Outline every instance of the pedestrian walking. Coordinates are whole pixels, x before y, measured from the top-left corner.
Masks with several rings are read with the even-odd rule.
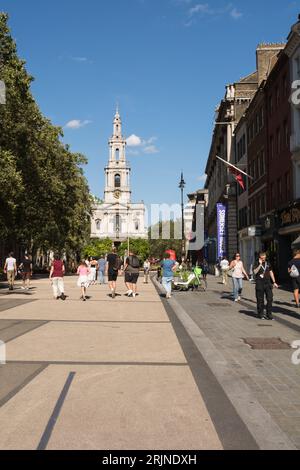
[[[32,261],[29,256],[26,253],[19,267],[19,269],[21,272],[23,283],[22,289],[28,291],[30,288],[30,278],[31,280],[33,270],[32,265]]]
[[[11,252],[5,262],[4,268],[4,272],[7,276],[7,280],[9,285],[9,290],[13,290],[14,286],[15,278],[17,274],[17,262],[15,258],[14,257],[14,253]]]
[[[267,254],[263,252],[259,254],[259,260],[254,264],[253,268],[253,272],[255,276],[256,286],[256,291],[257,307],[258,317],[263,320],[273,320],[272,310],[273,298],[273,286],[278,289],[278,286],[275,280],[273,269],[267,259]],[[266,317],[264,314],[264,302],[265,296],[267,301],[266,312]]]
[[[137,294],[137,284],[139,276],[140,265],[140,261],[133,251],[129,251],[129,255],[125,261],[124,269],[125,275],[125,283],[128,290],[126,294],[129,297],[133,297],[135,298]]]
[[[100,285],[103,284],[105,284],[105,276],[106,264],[106,260],[104,256],[102,254],[100,258],[98,261],[98,281]]]
[[[208,273],[209,273],[209,265],[206,259],[204,259],[202,263],[201,262],[200,266],[202,270],[202,273],[204,281],[206,282]]]
[[[288,269],[290,276],[292,280],[294,295],[295,300],[296,304],[296,308],[300,308],[299,294],[300,288],[300,250],[298,249],[296,250],[295,250],[293,259],[288,263]]]
[[[92,256],[89,261],[89,269],[90,267],[89,279],[90,285],[95,285],[96,283],[96,276],[98,267],[98,263]]]
[[[87,266],[86,261],[87,260],[82,260],[79,267],[78,268],[77,272],[78,278],[77,286],[80,287],[81,291],[81,295],[80,299],[84,301],[86,301],[86,296],[87,288],[89,287],[90,283],[89,277],[90,273],[90,267]]]
[[[64,291],[64,281],[65,267],[63,262],[58,254],[56,254],[52,263],[50,271],[49,279],[51,280],[53,291],[53,295],[56,300],[60,299],[64,301],[66,298]]]
[[[243,286],[243,280],[245,276],[249,282],[249,278],[248,275],[244,268],[243,262],[241,260],[241,256],[237,253],[234,258],[230,265],[230,270],[232,270],[233,293],[233,300],[238,303],[241,299],[242,292]]]
[[[222,275],[222,277],[223,281],[222,281],[225,286],[227,286],[228,281],[229,263],[228,259],[225,257],[223,257],[222,262],[221,260],[220,264]]]
[[[116,297],[116,285],[121,265],[121,261],[117,253],[117,251],[115,247],[114,247],[111,253],[107,255],[106,272],[107,277],[108,275],[108,280],[109,288],[111,292],[111,295],[113,299]]]
[[[144,271],[144,284],[148,284],[150,271],[151,267],[151,264],[149,259],[147,258],[144,263],[144,267],[143,265]]]
[[[172,281],[174,277],[174,272],[176,269],[177,264],[176,261],[170,259],[170,254],[166,252],[164,259],[161,263],[161,267],[163,272],[162,277],[162,284],[166,292],[166,298],[170,300],[172,293]]]

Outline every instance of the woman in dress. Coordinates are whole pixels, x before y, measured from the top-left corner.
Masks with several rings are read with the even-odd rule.
[[[233,292],[233,299],[235,302],[239,302],[241,300],[241,296],[243,287],[243,278],[245,277],[249,280],[248,274],[247,273],[244,268],[243,262],[241,261],[241,257],[239,253],[237,253],[234,258],[230,265],[230,270],[232,270]]]
[[[77,284],[79,288],[80,286],[81,291],[81,295],[80,299],[81,299],[86,302],[86,291],[89,286],[89,280],[90,268],[86,266],[86,261],[82,260],[79,267],[78,266],[77,275],[79,276]]]

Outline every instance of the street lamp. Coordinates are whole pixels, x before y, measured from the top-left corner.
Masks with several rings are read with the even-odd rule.
[[[185,253],[185,235],[184,216],[184,197],[183,192],[186,184],[184,180],[183,173],[182,171],[181,175],[181,179],[179,184],[179,188],[181,191],[181,200],[182,218],[182,254],[184,257]]]

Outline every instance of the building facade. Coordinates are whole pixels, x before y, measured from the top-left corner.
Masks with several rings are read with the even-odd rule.
[[[96,203],[93,208],[93,214],[91,224],[91,238],[96,238],[101,239],[110,238],[117,245],[129,238],[149,238],[145,226],[145,206],[143,202],[139,203],[131,203],[131,168],[129,163],[126,159],[126,140],[123,136],[122,131],[122,122],[118,109],[113,122],[113,134],[109,142],[109,159],[108,164],[105,168],[105,180],[104,199],[103,203]]]
[[[226,87],[226,93],[224,98],[217,109],[215,129],[213,133],[212,142],[206,169],[207,178],[205,187],[209,192],[209,200],[205,218],[207,256],[211,266],[215,263],[219,255],[218,242],[217,211],[217,205],[222,204],[226,211],[226,240],[224,248],[226,256],[232,258],[238,249],[237,201],[237,189],[234,178],[230,173],[227,166],[217,159],[217,156],[230,163],[235,163],[235,151],[234,134],[236,126],[248,107],[257,89],[257,74],[256,72],[235,83]]]

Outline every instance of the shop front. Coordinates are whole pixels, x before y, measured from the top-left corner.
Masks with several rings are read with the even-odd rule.
[[[279,263],[280,269],[285,275],[283,276],[284,280],[289,278],[287,271],[287,266],[288,262],[293,258],[293,249],[300,249],[300,199],[278,213],[278,225],[279,247]]]

